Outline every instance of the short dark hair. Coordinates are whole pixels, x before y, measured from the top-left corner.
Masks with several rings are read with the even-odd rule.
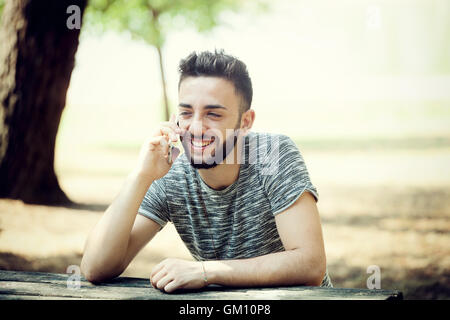
[[[182,81],[187,77],[208,76],[223,78],[232,82],[236,91],[242,97],[242,102],[240,105],[240,114],[250,109],[253,92],[252,85],[246,65],[238,59],[230,55],[225,54],[223,50],[215,51],[216,52],[204,51],[199,53],[193,52],[184,59],[181,60],[179,66],[180,78],[178,86],[179,88]]]

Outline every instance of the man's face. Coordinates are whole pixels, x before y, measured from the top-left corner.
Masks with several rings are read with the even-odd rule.
[[[206,169],[211,168],[222,162],[232,150],[236,142],[235,135],[238,131],[240,124],[240,114],[239,110],[241,99],[236,93],[233,83],[227,80],[216,77],[188,77],[181,82],[179,90],[179,110],[178,114],[179,124],[181,128],[186,130],[186,134],[183,135],[183,146],[187,156],[193,166],[198,169]]]

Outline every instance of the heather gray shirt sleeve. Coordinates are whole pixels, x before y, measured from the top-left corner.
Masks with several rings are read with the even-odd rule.
[[[294,142],[289,137],[282,135],[277,135],[278,141],[273,142],[271,151],[264,161],[267,169],[269,164],[272,168],[265,173],[261,174],[262,181],[274,215],[284,211],[289,207],[307,190],[312,193],[317,203],[318,199],[318,192],[310,180],[308,170],[301,154]]]
[[[170,219],[167,206],[166,195],[164,180],[160,179],[153,182],[147,192],[138,210],[138,213],[154,221],[159,224],[162,229]]]

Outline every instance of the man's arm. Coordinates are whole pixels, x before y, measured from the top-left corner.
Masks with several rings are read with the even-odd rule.
[[[262,286],[285,285],[304,285],[317,286],[321,284],[326,271],[326,260],[319,214],[314,198],[309,192],[304,192],[300,198],[285,211],[276,215],[275,219],[279,234],[286,251],[261,256],[247,259],[211,261],[204,262],[208,283],[230,286]],[[170,292],[180,288],[191,288],[202,285],[202,267],[200,262],[189,262],[180,260],[169,259],[157,265],[152,273],[152,283],[155,287]],[[192,275],[190,282],[178,280],[177,273],[181,274],[188,269]]]
[[[81,269],[86,279],[92,282],[98,282],[115,277],[121,274],[141,248],[153,238],[155,234],[159,231],[160,227],[156,222],[137,214],[139,206],[149,186],[148,179],[144,179],[131,173],[126,180],[124,185],[118,196],[108,208],[90,233],[85,245],[84,253],[81,263]]]
[[[266,255],[254,258],[241,260],[210,261],[205,264],[205,268],[212,283],[231,286],[236,285],[254,286],[269,285],[308,285],[315,286],[320,285],[325,274],[326,266],[326,259],[318,210],[314,198],[309,192],[305,192],[293,205],[283,212],[276,215],[275,219],[279,234],[286,251]]]
[[[161,178],[169,171],[171,164],[167,162],[168,146],[168,140],[177,141],[175,120],[173,116],[170,122],[165,123],[142,145],[137,166],[127,178],[120,193],[106,211],[89,235],[85,247],[81,265],[82,274],[91,282],[100,282],[120,275],[143,246],[151,240],[161,227],[156,222],[137,214],[141,203],[152,182]]]

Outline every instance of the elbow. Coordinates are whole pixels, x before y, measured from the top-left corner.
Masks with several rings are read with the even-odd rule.
[[[319,254],[315,252],[306,252],[299,250],[292,250],[298,253],[296,256],[295,264],[293,268],[295,275],[292,276],[290,284],[294,285],[311,286],[320,286],[322,283],[326,273],[326,258],[324,254]]]
[[[99,282],[101,281],[99,272],[97,271],[91,266],[84,261],[84,258],[81,263],[81,272],[85,279],[90,282],[94,284]]]
[[[96,284],[101,282],[100,276],[95,271],[88,269],[82,269],[82,273],[86,280],[93,284]]]
[[[81,272],[85,279],[90,282],[94,284],[96,284],[109,280],[117,276],[122,272],[105,272],[102,267],[95,266],[83,260],[82,259],[81,266]]]
[[[309,278],[311,278],[307,281],[306,285],[309,286],[321,286],[323,280],[325,275],[325,271],[323,272],[316,272],[312,274]]]
[[[309,269],[308,276],[305,282],[306,287],[307,286],[319,286],[321,285],[326,273],[326,259],[321,257],[316,257],[312,258],[309,264],[310,268]]]
[[[110,280],[116,277],[116,275],[108,275],[98,270],[89,268],[81,268],[81,271],[83,275],[86,280],[93,284],[98,284],[102,282]]]

